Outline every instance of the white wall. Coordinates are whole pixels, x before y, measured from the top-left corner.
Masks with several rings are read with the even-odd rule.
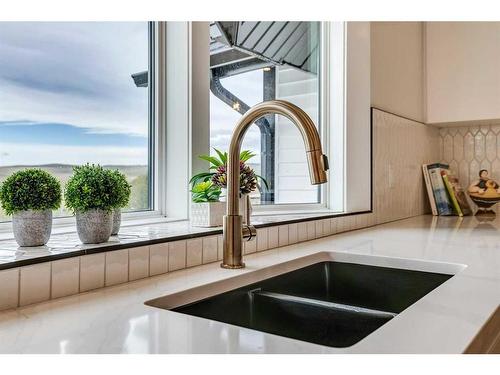
[[[425,122],[424,99],[424,69],[423,22],[371,22],[371,100],[372,106],[404,116],[421,122]]]
[[[344,183],[345,199],[345,211],[352,212],[367,210],[371,208],[371,196],[370,192],[371,180],[371,146],[370,111],[371,71],[370,67],[371,55],[370,47],[371,39],[371,27],[369,22],[347,22],[345,40],[346,45],[345,70],[345,141],[345,179]]]
[[[500,22],[427,22],[426,26],[427,102],[428,122],[432,123],[496,119],[500,118]]]

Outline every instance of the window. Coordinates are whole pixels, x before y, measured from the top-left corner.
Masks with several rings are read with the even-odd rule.
[[[151,64],[152,24],[145,22],[0,22],[0,182],[17,169],[28,167],[39,167],[55,175],[63,184],[71,174],[73,166],[89,162],[121,170],[127,177],[132,186],[132,195],[128,210],[135,211],[153,209],[151,144],[152,127],[150,103],[152,90],[148,88],[148,74]],[[69,214],[62,208],[56,215],[63,216]],[[0,211],[0,221],[7,219]]]
[[[148,211],[146,215],[161,214],[173,219],[189,219],[190,195],[187,182],[192,175],[208,167],[196,156],[210,152],[211,147],[227,150],[232,130],[242,113],[262,100],[281,99],[291,101],[306,111],[318,127],[325,152],[330,158],[329,185],[310,186],[303,142],[297,129],[281,116],[268,116],[252,126],[244,138],[243,149],[251,149],[256,155],[250,162],[252,167],[270,183],[271,189],[263,189],[252,196],[257,211],[280,209],[362,211],[370,208],[369,23],[303,22],[71,22],[0,22],[0,181],[17,169],[32,166],[48,170],[65,182],[70,175],[72,166],[89,162],[120,169],[126,174],[133,187],[129,211]],[[69,214],[62,209],[55,215],[64,216]],[[0,211],[0,221],[7,219]]]
[[[232,130],[241,115],[254,105],[265,100],[280,99],[290,101],[306,111],[320,130],[321,30],[321,22],[217,22],[210,23],[210,145],[213,153],[213,147],[227,151]],[[310,185],[304,146],[301,136],[297,128],[282,116],[267,116],[251,126],[245,137],[242,148],[252,150],[256,155],[250,162],[251,166],[268,181],[269,189],[263,187],[251,197],[254,205],[321,203],[321,187]]]

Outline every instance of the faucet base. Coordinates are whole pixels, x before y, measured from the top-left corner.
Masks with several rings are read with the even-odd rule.
[[[228,269],[240,269],[245,268],[245,263],[237,264],[228,264],[222,263],[220,264],[221,268]]]

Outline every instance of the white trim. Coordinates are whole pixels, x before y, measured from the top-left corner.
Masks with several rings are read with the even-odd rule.
[[[190,49],[191,53],[190,68],[192,85],[190,98],[191,102],[190,109],[191,121],[190,144],[191,148],[190,153],[191,160],[190,171],[190,176],[197,173],[206,171],[209,166],[208,162],[198,158],[199,155],[210,154],[210,97],[208,93],[210,92],[210,51],[208,42],[210,39],[210,22],[191,22],[191,44]]]
[[[156,90],[155,95],[155,149],[154,153],[155,157],[154,174],[154,210],[165,216],[167,211],[166,200],[166,165],[165,161],[166,153],[166,77],[167,73],[166,68],[166,32],[167,22],[156,22],[156,36],[155,40],[156,44],[155,63],[156,69],[155,80],[156,78],[155,86]]]
[[[189,192],[187,186],[190,168],[190,152],[191,148],[190,141],[191,115],[191,76],[190,69],[192,58],[190,50],[191,46],[191,31],[189,22],[166,22],[166,96],[165,100],[166,106],[165,165],[166,174],[165,183],[165,209],[164,214],[169,217],[179,219],[187,219],[189,210]]]
[[[345,22],[324,22],[323,29],[323,52],[322,61],[324,76],[321,96],[322,116],[322,122],[324,130],[323,138],[330,164],[329,181],[325,189],[324,201],[329,209],[338,212],[343,212],[345,207],[345,193],[346,189],[345,182],[345,93]]]
[[[346,93],[345,97],[346,103],[346,148],[345,183],[346,199],[345,212],[351,212],[371,210],[371,152],[370,105],[371,101],[370,88],[370,22],[348,22],[346,29]]]

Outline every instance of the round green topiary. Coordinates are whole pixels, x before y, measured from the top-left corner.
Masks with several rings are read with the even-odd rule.
[[[114,208],[123,208],[127,206],[129,202],[131,191],[131,185],[127,181],[126,176],[118,170],[108,170],[105,172],[109,173],[110,183],[116,191],[116,201],[113,205]]]
[[[59,181],[49,173],[40,169],[33,168],[18,171],[9,176],[1,185],[0,190],[0,199],[2,207],[6,214],[10,215],[16,212],[28,210],[44,210],[49,209],[54,210],[60,208],[61,198],[61,187]]]
[[[100,209],[110,211],[115,208],[125,207],[128,203],[130,195],[130,186],[126,180],[125,176],[117,170],[105,170],[101,165],[88,164],[81,166],[73,167],[73,174],[66,184],[65,193],[65,200],[66,206],[74,212],[78,211],[85,212],[94,209]]]

